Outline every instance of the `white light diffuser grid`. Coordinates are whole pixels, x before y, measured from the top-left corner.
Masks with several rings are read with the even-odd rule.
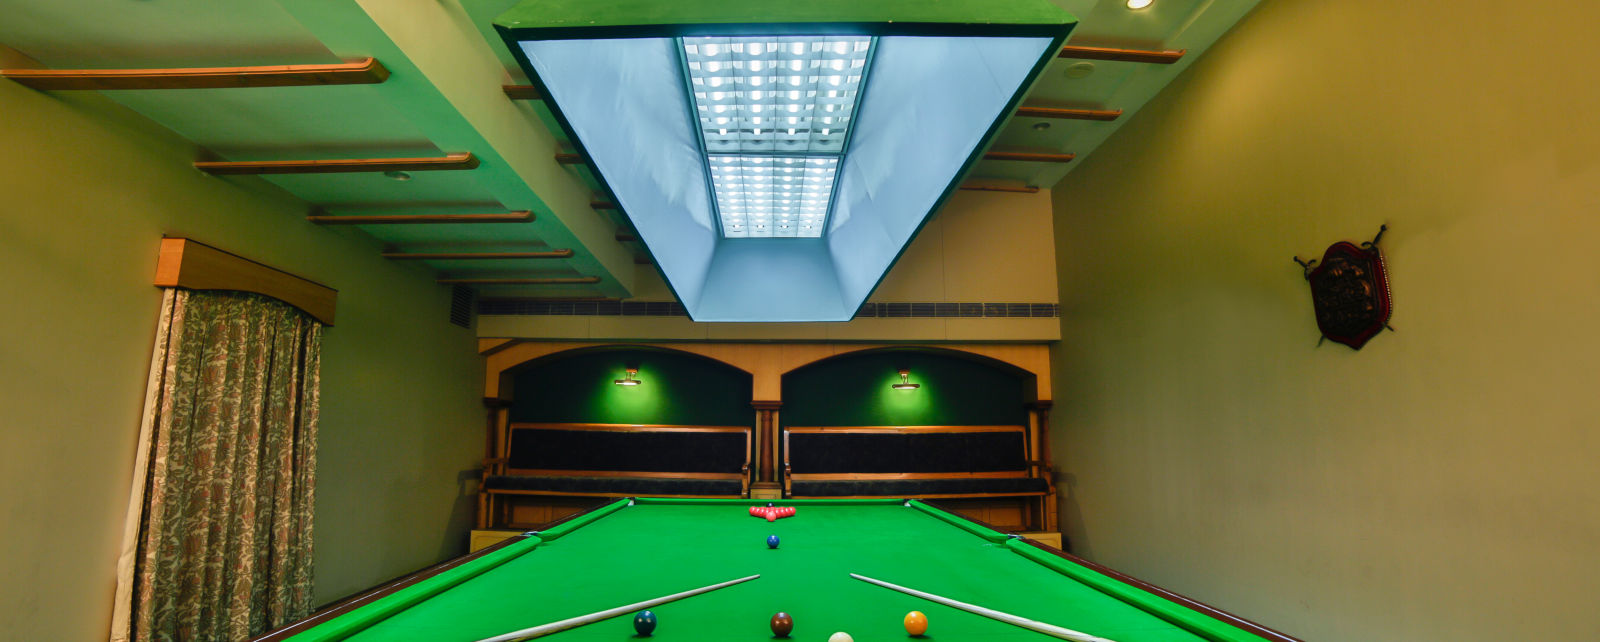
[[[731,238],[766,237],[821,237],[840,160],[846,146],[872,44],[871,37],[839,36],[785,37],[683,38],[681,42],[723,236]]]

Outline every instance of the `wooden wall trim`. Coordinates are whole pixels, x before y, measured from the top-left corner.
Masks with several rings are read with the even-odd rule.
[[[1160,64],[1172,64],[1180,60],[1185,54],[1187,50],[1145,50],[1065,45],[1058,53],[1059,58],[1083,59]]]
[[[977,433],[1000,432],[1025,432],[1026,428],[1020,425],[1002,425],[984,426],[978,425],[944,426],[920,425],[918,426],[835,426],[821,427],[809,426],[785,427],[786,431],[796,433],[866,433],[873,434],[896,433]]]
[[[921,472],[899,473],[790,473],[789,477],[796,481],[875,480],[919,480],[942,479],[1008,479],[1029,477],[1026,471],[996,471],[992,472],[965,472],[933,473]]]
[[[389,71],[373,58],[334,64],[287,65],[241,67],[142,69],[10,69],[0,70],[0,75],[32,88],[43,90],[127,90],[276,87],[363,84],[382,83],[389,75]]]
[[[709,432],[748,433],[752,428],[745,426],[706,426],[684,425],[634,424],[582,423],[529,423],[515,422],[510,424],[511,429],[569,430],[580,431],[629,432]]]
[[[162,238],[154,286],[201,290],[230,290],[251,292],[271,297],[292,305],[328,326],[334,324],[337,290],[295,275],[186,238]]]
[[[821,360],[852,353],[888,348],[912,348],[966,353],[985,357],[1011,365],[1034,375],[1036,399],[1046,400],[1052,397],[1049,346],[1043,343],[952,343],[930,344],[866,343],[753,343],[692,342],[542,341],[519,339],[511,344],[483,344],[489,337],[480,338],[480,353],[485,357],[486,375],[484,397],[512,398],[510,377],[502,376],[510,370],[530,361],[566,351],[600,347],[633,347],[676,350],[708,358],[753,374],[753,399],[781,400],[781,379],[783,374]],[[493,345],[492,349],[483,349],[483,345]]]
[[[212,175],[314,174],[401,171],[433,171],[470,170],[479,167],[480,161],[470,152],[448,153],[441,157],[377,158],[311,160],[253,161],[198,161],[193,164],[195,168]]]

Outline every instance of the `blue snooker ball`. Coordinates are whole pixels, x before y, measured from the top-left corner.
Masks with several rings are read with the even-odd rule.
[[[657,619],[654,613],[649,610],[638,612],[633,621],[634,628],[640,636],[650,636],[655,628],[657,623]]]
[[[778,535],[771,535],[766,540],[767,544],[770,549],[775,549],[779,547],[780,541]]]

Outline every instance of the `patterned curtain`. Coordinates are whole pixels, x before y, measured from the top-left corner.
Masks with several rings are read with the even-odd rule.
[[[243,640],[308,615],[312,597],[312,525],[321,324],[293,307],[270,298],[242,292],[166,290],[148,386],[134,481],[119,567],[112,642]]]

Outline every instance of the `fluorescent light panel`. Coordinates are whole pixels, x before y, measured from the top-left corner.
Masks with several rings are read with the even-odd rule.
[[[826,221],[839,163],[847,143],[872,44],[871,37],[833,36],[792,37],[786,36],[682,38],[681,45],[723,237],[820,237]]]

